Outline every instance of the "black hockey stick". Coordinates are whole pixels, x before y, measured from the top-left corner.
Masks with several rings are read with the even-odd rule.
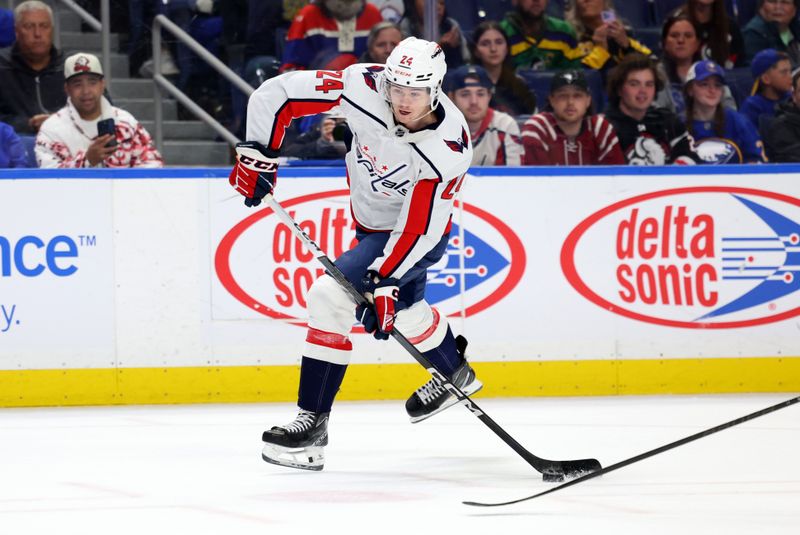
[[[601,469],[601,464],[595,459],[586,459],[559,461],[543,459],[529,452],[478,407],[467,395],[436,369],[416,347],[401,333],[396,328],[390,333],[408,353],[434,377],[470,411],[533,467],[542,474],[545,481],[561,481],[566,477],[576,477]],[[349,293],[357,305],[368,304],[366,298],[347,280],[342,272],[270,194],[265,197],[266,203],[275,213],[282,222],[288,226],[295,235],[326,269],[328,274],[336,280],[340,286]]]
[[[485,507],[492,507],[516,504],[543,496],[583,482],[672,449],[748,421],[800,402],[799,396],[767,408],[714,427],[630,458],[567,482],[560,485],[530,496],[515,500],[498,503],[484,503],[469,501],[463,501],[465,505]]]

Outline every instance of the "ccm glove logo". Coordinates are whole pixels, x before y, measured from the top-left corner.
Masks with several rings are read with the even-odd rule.
[[[229,177],[229,182],[237,192],[245,197],[245,205],[249,207],[258,206],[263,198],[274,190],[278,165],[277,152],[269,149],[257,142],[244,142],[236,145],[237,161]]]

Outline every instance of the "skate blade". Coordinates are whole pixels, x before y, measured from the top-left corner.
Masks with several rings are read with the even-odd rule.
[[[450,396],[450,398],[437,409],[430,413],[415,417],[410,417],[411,424],[420,422],[433,416],[460,402],[455,396]],[[464,393],[469,396],[481,390],[484,385],[476,379],[470,384],[468,389],[463,390]]]
[[[314,446],[302,448],[291,449],[266,443],[262,451],[262,459],[268,463],[291,468],[314,471],[321,471],[324,466],[324,453],[322,447]]]

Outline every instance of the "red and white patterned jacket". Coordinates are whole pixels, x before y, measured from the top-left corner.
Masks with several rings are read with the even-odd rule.
[[[472,166],[482,166],[521,165],[524,151],[520,135],[519,127],[513,117],[506,113],[490,108],[476,132],[472,132],[473,151]]]
[[[102,96],[102,113],[98,119],[87,121],[81,118],[69,99],[67,105],[51,116],[43,123],[36,138],[35,152],[38,164],[41,168],[78,168],[91,166],[85,155],[90,143],[97,137],[97,124],[101,119],[114,118],[116,129],[117,150],[102,162],[103,167],[123,168],[128,167],[163,167],[163,159],[154,146],[150,135],[138,121],[127,111],[113,106]]]
[[[532,116],[523,124],[522,135],[525,152],[524,164],[529,165],[622,165],[626,164],[615,129],[603,115],[592,115],[584,118],[581,130],[572,140],[560,129],[555,118],[551,112],[543,112]]]

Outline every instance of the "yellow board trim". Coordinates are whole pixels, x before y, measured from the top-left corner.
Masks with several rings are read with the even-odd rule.
[[[800,392],[800,357],[782,358],[750,358],[504,362],[478,362],[473,365],[484,385],[481,397],[584,396],[602,395],[730,393],[759,392]],[[0,407],[241,402],[290,402],[296,400],[299,372],[298,366],[245,366],[241,367],[213,367],[23,370],[0,371]],[[430,376],[417,364],[350,365],[337,400],[404,399]]]

